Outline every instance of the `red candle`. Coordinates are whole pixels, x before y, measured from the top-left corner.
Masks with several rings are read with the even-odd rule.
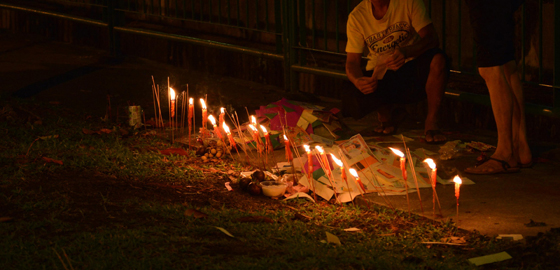
[[[234,140],[233,139],[232,135],[228,126],[224,123],[222,127],[223,128],[225,132],[227,137],[228,137],[230,144],[233,148],[236,148],[236,144]]]
[[[203,129],[206,129],[207,110],[206,104],[203,98],[200,99],[202,110],[202,125]]]
[[[176,96],[175,91],[171,88],[169,88],[170,102],[170,111],[171,117],[172,119],[175,115],[175,102]]]
[[[219,121],[218,126],[222,127],[220,126],[222,126],[224,122],[225,108],[221,107],[220,110]]]
[[[462,184],[462,180],[457,174],[453,180],[453,181],[455,184],[455,195],[458,201],[459,198],[460,192],[460,185]]]
[[[356,180],[356,181],[360,187],[364,192],[366,191],[365,187],[361,181],[356,170],[354,168],[350,168],[349,171],[354,177]]]
[[[311,178],[313,171],[313,163],[312,154],[309,146],[308,145],[304,145],[305,150],[307,154],[308,164],[308,177]]]
[[[260,125],[260,127],[263,132],[265,138],[266,144],[267,152],[273,152],[273,147],[270,138],[270,136],[266,128],[262,125]]]
[[[213,115],[212,115],[208,116],[208,118],[209,120],[213,126],[214,132],[219,139],[222,139],[222,135],[217,125],[216,124],[215,119]]]
[[[293,157],[291,151],[291,147],[290,142],[287,136],[284,133],[284,141],[286,152],[286,158],[288,161],[292,161],[293,159]]]
[[[262,153],[262,146],[260,140],[260,135],[256,127],[251,124],[248,125],[251,130],[251,132],[253,139],[254,140],[257,147],[258,153]]]

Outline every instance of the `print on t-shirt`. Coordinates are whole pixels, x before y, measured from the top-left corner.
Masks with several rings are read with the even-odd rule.
[[[411,28],[409,23],[402,21],[394,24],[390,26],[383,31],[373,34],[365,39],[367,45],[375,55],[382,55],[386,53],[391,52],[396,48],[406,46],[410,40],[412,36],[410,33],[411,32]]]

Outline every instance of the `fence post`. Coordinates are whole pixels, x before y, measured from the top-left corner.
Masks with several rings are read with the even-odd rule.
[[[292,1],[281,1],[282,5],[282,35],[283,43],[284,65],[284,88],[286,92],[290,92],[297,89],[297,78],[294,71],[292,71],[291,66],[295,63],[296,59],[295,49],[292,47],[296,45],[295,40],[295,25],[294,21],[295,19],[294,5]]]
[[[114,57],[118,57],[120,54],[120,36],[118,32],[114,31],[114,27],[124,24],[124,14],[116,10],[118,8],[118,4],[121,0],[106,0],[107,5],[107,15],[106,17],[108,25],[109,44],[111,56]]]
[[[554,0],[554,53],[553,84],[553,106],[556,108],[560,108],[560,48],[560,0]]]

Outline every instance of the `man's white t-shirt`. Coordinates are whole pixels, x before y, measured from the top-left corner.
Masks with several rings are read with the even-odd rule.
[[[378,57],[385,54],[391,54],[395,47],[404,47],[413,44],[418,41],[420,37],[417,32],[424,27],[432,23],[426,11],[423,0],[391,0],[386,13],[382,19],[378,20],[373,16],[372,4],[369,0],[365,0],[356,6],[349,16],[347,24],[347,34],[348,40],[346,48],[346,53],[363,53],[366,45],[369,51],[367,56],[368,60],[365,70],[373,70],[377,62]],[[407,58],[407,62],[414,58]]]

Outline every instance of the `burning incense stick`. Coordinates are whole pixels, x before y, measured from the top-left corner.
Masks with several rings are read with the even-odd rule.
[[[418,182],[417,176],[416,174],[414,165],[413,160],[408,147],[406,145],[405,138],[404,140],[404,135],[401,134],[402,139],[405,152],[409,160],[409,166],[411,169],[415,183],[421,209],[422,214],[424,214],[423,209],[423,205],[422,201],[419,187]]]

